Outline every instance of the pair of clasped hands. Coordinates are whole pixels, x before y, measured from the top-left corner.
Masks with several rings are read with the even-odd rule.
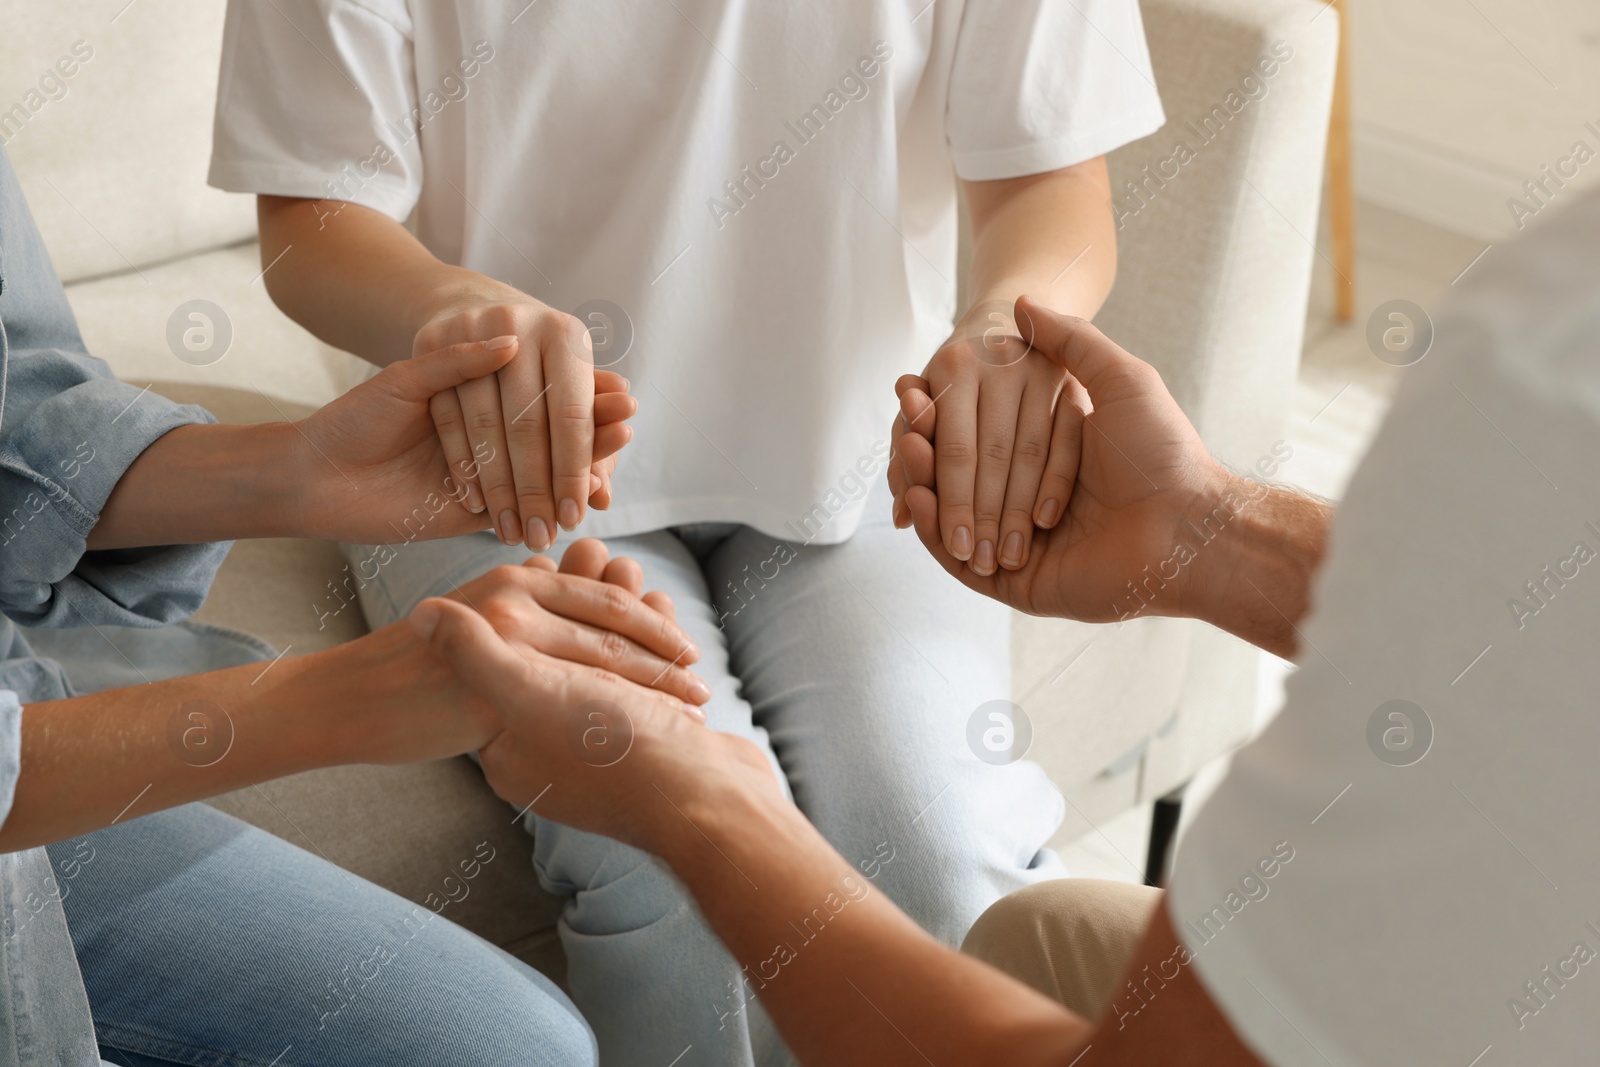
[[[967,586],[1026,612],[1092,621],[1113,620],[1124,580],[1143,561],[1164,558],[1179,516],[1204,487],[1210,458],[1153,369],[1119,348],[1090,325],[1022,298],[1009,315],[986,315],[942,345],[922,375],[900,378],[889,477],[897,526],[912,526],[934,559]],[[452,501],[427,536],[444,536],[491,528],[506,542],[541,552],[592,508],[608,507],[616,455],[632,436],[625,422],[638,408],[623,377],[594,367],[592,338],[582,322],[533,303],[451,314],[428,323],[416,337],[416,353],[305,421],[301,432],[323,457],[338,457],[345,480],[307,532],[382,542],[396,528],[386,513],[407,514],[419,489],[444,484]],[[610,765],[574,749],[572,718],[625,734],[654,752],[701,753],[692,764],[705,772],[705,746],[732,745],[732,758],[717,763],[770,778],[755,750],[697,728],[686,745],[656,743],[703,723],[710,690],[688,669],[699,657],[664,593],[644,593],[637,563],[609,559],[602,543],[586,538],[571,545],[560,564],[536,555],[520,567],[500,567],[448,596],[423,601],[408,620],[412,630],[492,712],[496,724],[480,747],[490,783],[509,802],[525,804],[544,786]],[[618,815],[618,793],[600,808],[573,801],[582,790],[564,790],[542,804],[546,816],[641,843],[649,836]]]

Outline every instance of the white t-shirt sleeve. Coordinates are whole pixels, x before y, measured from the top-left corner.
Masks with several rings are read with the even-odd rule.
[[[1247,1044],[1272,1065],[1591,1063],[1600,999],[1600,848],[1597,840],[1600,658],[1600,345],[1600,197],[1590,196],[1528,241],[1497,247],[1441,318],[1431,353],[1409,370],[1392,413],[1352,482],[1337,521],[1285,709],[1256,742],[1242,750],[1182,844],[1167,907],[1201,980]]]
[[[957,173],[963,180],[994,180],[1044,172],[1084,162],[1159,129],[1164,121],[1138,7],[1134,0],[968,0],[962,14],[951,75],[945,127]]]
[[[405,3],[374,0],[230,0],[226,19],[209,183],[228,191],[343,200],[367,206],[401,221],[408,217],[421,192],[422,168],[416,133],[415,83],[410,20]]]

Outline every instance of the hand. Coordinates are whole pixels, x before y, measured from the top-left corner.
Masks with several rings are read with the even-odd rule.
[[[945,569],[973,589],[1028,613],[1093,621],[1113,621],[1134,612],[1128,583],[1138,584],[1173,558],[1175,541],[1195,542],[1183,532],[1185,520],[1199,520],[1205,502],[1229,477],[1213,460],[1154,369],[1121,349],[1086,321],[1058,315],[1025,297],[1017,302],[1017,320],[1029,323],[1036,351],[1082,383],[1093,408],[1082,423],[1082,457],[1064,517],[1055,527],[1038,531],[1026,565],[981,576],[949,551],[941,525],[942,469],[938,471],[936,497],[934,447],[921,432],[924,418],[898,440],[906,483],[905,502],[921,540]],[[1162,614],[1185,614],[1185,592],[1194,568],[1180,565],[1176,579],[1161,578]],[[942,413],[937,418],[941,439],[947,423]]]
[[[489,516],[466,509],[466,476],[482,465],[469,458],[463,467],[451,468],[429,408],[435,397],[472,381],[488,381],[517,354],[520,342],[514,337],[505,336],[456,345],[394,364],[297,424],[298,432],[293,441],[305,472],[300,529],[308,536],[358,542],[382,543],[453,536],[486,528]],[[594,439],[603,464],[615,464],[614,454],[632,434],[621,421],[631,416],[638,405],[625,393],[627,382],[614,374],[602,381],[596,375],[596,383],[606,387],[594,406],[601,424]],[[596,492],[609,500],[609,465]]]
[[[452,470],[470,470],[467,506],[474,511],[486,508],[492,527],[506,544],[525,543],[531,551],[543,552],[555,539],[557,524],[570,532],[582,521],[586,501],[599,492],[597,507],[609,505],[609,467],[596,469],[598,422],[616,412],[598,408],[591,336],[581,322],[526,295],[485,279],[483,287],[433,315],[414,337],[413,355],[456,343],[513,334],[521,341],[517,354],[494,375],[470,381],[434,396],[431,415]]]
[[[479,752],[484,773],[497,794],[520,809],[532,806],[545,817],[651,849],[682,819],[656,786],[679,796],[678,783],[691,782],[700,790],[720,779],[777,796],[778,790],[767,760],[748,741],[704,729],[704,715],[695,705],[710,694],[654,681],[649,669],[633,670],[622,656],[611,661],[552,659],[529,645],[503,604],[474,604],[475,597],[459,604],[452,598],[423,601],[408,620],[438,658],[453,667],[500,715],[505,727]],[[608,560],[604,544],[587,538],[574,543],[563,558],[558,576],[584,587],[604,582],[616,613],[655,614],[655,621],[639,621],[652,654],[662,657],[681,647],[684,663],[699,655],[676,628],[673,604],[662,592],[640,593],[643,576],[631,559]],[[555,570],[544,557],[532,557],[524,567]]]
[[[1088,404],[1081,386],[1060,368],[1030,349],[1007,319],[983,305],[971,312],[927,366],[924,377],[906,375],[896,384],[906,422],[934,443],[941,537],[947,552],[981,576],[1022,568],[1030,557],[1035,527],[1050,529],[1061,519],[1078,463],[1078,431]],[[906,481],[892,460],[889,475],[896,494],[896,523],[908,526],[909,516],[899,501]]]

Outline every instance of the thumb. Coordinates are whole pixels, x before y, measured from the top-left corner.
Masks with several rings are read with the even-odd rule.
[[[435,394],[498,371],[510,361],[518,351],[519,339],[513,335],[505,335],[482,341],[466,342],[452,345],[392,364],[385,371],[392,376],[391,384],[397,396],[408,401],[426,400]]]
[[[419,603],[408,616],[407,623],[429,649],[459,676],[468,686],[502,710],[516,702],[518,693],[527,694],[531,688],[525,681],[529,663],[506,643],[482,615],[462,603],[434,596]]]
[[[1154,369],[1113,342],[1088,320],[1057,313],[1030,297],[1018,298],[1015,309],[1017,320],[1024,335],[1030,337],[1034,348],[1067,371],[1082,384],[1096,406],[1123,394],[1147,392]]]

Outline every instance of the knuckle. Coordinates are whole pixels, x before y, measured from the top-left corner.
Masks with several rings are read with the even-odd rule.
[[[635,599],[625,590],[615,585],[604,585],[602,593],[603,601],[606,608],[612,615],[622,615],[627,613]]]
[[[1014,457],[1025,460],[1036,461],[1043,460],[1049,453],[1048,442],[1030,435],[1019,438],[1013,445],[1011,450]]]
[[[619,634],[607,631],[601,635],[598,652],[601,662],[613,668],[625,660],[629,651],[629,642]]]
[[[555,421],[567,425],[586,425],[592,420],[593,412],[592,406],[579,402],[569,402],[552,405],[552,417]]]
[[[957,439],[940,439],[935,446],[936,457],[941,461],[954,462],[966,462],[972,460],[974,455],[972,446],[968,441]]]
[[[472,430],[482,435],[487,435],[499,428],[501,424],[501,416],[498,410],[475,410],[469,415],[465,416],[467,426]]]
[[[980,454],[982,459],[1000,463],[1008,462],[1012,455],[1012,442],[1000,439],[989,439],[980,444]]]

